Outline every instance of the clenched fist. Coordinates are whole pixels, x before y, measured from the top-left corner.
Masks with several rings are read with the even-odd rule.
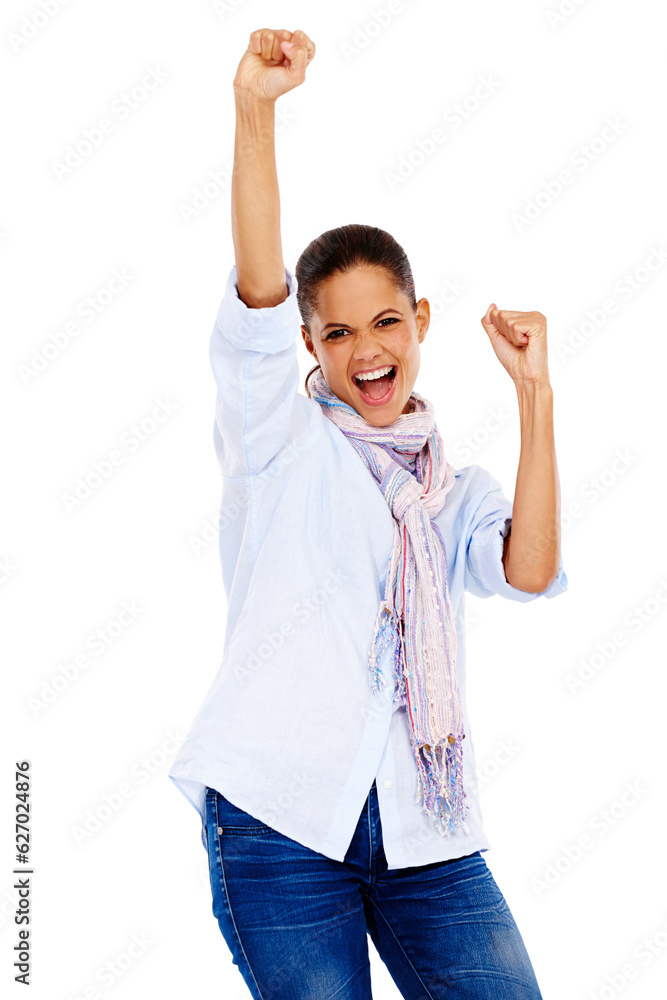
[[[515,383],[548,383],[547,321],[544,315],[537,311],[524,312],[498,309],[495,303],[491,303],[481,322],[490,340],[496,355]]]
[[[251,33],[248,47],[239,64],[233,84],[236,94],[263,100],[274,101],[280,96],[304,82],[307,67],[315,54],[315,44],[301,29],[293,32],[286,29],[258,29]]]

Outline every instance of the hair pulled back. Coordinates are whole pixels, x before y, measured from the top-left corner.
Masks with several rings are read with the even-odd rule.
[[[389,233],[375,226],[359,224],[349,224],[326,231],[311,241],[301,254],[295,266],[295,275],[297,282],[297,303],[303,324],[309,333],[313,314],[317,307],[319,284],[336,273],[347,273],[360,266],[372,266],[384,268],[397,291],[406,295],[414,311],[416,307],[415,288],[411,267],[405,251]],[[320,367],[319,363],[308,372],[305,381],[306,392],[309,396],[308,379]]]

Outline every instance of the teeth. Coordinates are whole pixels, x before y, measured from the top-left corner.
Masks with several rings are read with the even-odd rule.
[[[381,377],[387,374],[392,370],[394,366],[389,366],[383,369],[380,369],[375,372],[364,374],[359,374],[354,377],[360,380],[373,380]]]

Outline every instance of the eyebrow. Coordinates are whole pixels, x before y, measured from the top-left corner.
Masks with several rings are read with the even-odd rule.
[[[349,329],[355,329],[347,323],[341,323],[329,322],[322,329],[323,332],[332,327],[339,328],[343,327]],[[403,315],[398,309],[387,308],[375,316],[370,322],[374,322],[386,313],[390,312],[395,313],[402,317]]]

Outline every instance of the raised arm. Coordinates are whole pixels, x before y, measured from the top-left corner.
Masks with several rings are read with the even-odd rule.
[[[548,374],[547,321],[540,311],[499,310],[493,302],[481,320],[497,356],[514,381],[518,396],[521,431],[521,450],[513,506],[512,522],[509,534],[505,537],[503,561],[507,581],[515,588],[530,592],[543,592],[557,577],[561,561],[560,488],[554,441],[553,410],[553,394]]]
[[[315,52],[315,44],[301,31],[259,29],[251,33],[248,47],[239,64],[233,84],[236,110],[236,122],[232,192],[232,227],[239,297],[250,308],[274,307],[288,296],[280,232],[280,205],[275,153],[275,103],[278,97],[304,81],[306,69]]]
[[[260,476],[287,445],[298,430],[295,418],[299,405],[297,343],[299,323],[294,276],[284,265],[280,238],[279,199],[274,146],[274,107],[277,97],[303,81],[307,64],[314,53],[314,45],[303,33],[262,29],[251,33],[249,45],[240,62],[233,82],[237,115],[232,187],[232,224],[236,263],[231,268],[210,341],[209,355],[217,387],[214,441],[218,459],[226,481]],[[282,48],[292,52],[288,62],[282,58]]]

